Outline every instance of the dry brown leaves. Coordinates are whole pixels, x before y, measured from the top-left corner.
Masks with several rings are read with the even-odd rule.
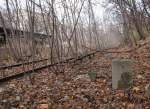
[[[46,69],[41,72],[16,80],[14,80],[0,87],[0,109],[59,109],[149,109],[150,107],[150,72],[150,68],[145,68],[145,62],[147,66],[150,65],[149,60],[150,50],[149,45],[144,45],[146,46],[142,47],[134,53],[110,53],[109,55],[103,54],[98,54],[93,58],[91,60],[87,59],[81,63],[80,61],[75,65],[65,65],[65,72],[57,75],[51,72],[50,70]],[[111,85],[111,60],[114,58],[129,58],[134,60],[134,83],[133,88],[127,91],[117,90],[112,90]],[[97,72],[97,77],[95,81],[91,80],[88,76],[84,75],[79,75],[84,72]]]

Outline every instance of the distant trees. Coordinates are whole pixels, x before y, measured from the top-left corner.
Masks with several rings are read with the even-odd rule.
[[[128,37],[127,39],[134,43],[136,43],[137,38],[138,39],[143,40],[141,39],[145,39],[145,38],[150,31],[150,1],[148,0],[139,0],[141,1],[137,0],[109,0],[109,3],[113,4],[115,7],[117,11],[116,10],[116,15],[117,13],[121,15],[121,18],[120,23],[122,23],[123,29],[123,34],[127,37]]]
[[[93,7],[94,0],[62,0],[58,3],[54,0],[24,0],[22,4],[21,1],[23,0],[5,0],[5,7],[3,7],[5,11],[5,12],[1,10],[3,18],[5,13],[7,21],[3,22],[9,24],[9,29],[11,30],[11,34],[8,35],[12,37],[7,37],[7,41],[8,39],[10,40],[10,44],[6,43],[11,47],[11,51],[13,51],[15,55],[15,58],[22,57],[27,54],[31,54],[30,55],[33,60],[37,55],[36,51],[37,47],[36,41],[35,40],[34,33],[37,32],[47,35],[46,46],[42,48],[47,48],[47,55],[49,56],[50,60],[51,63],[55,63],[55,61],[59,61],[65,58],[72,57],[77,57],[91,51],[92,50],[102,49],[102,43],[100,35],[103,34],[99,32],[99,27],[98,23],[95,18]],[[25,32],[23,34],[19,32],[15,33],[15,30],[21,30]],[[25,49],[28,48],[29,53],[25,53],[24,51],[28,52]]]
[[[11,30],[11,36],[15,39],[11,39],[13,50],[17,53],[16,57],[21,57],[25,54],[23,48],[22,42],[25,42],[29,49],[30,53],[32,57],[37,56],[35,49],[37,45],[34,37],[34,33],[37,32],[47,35],[46,44],[43,48],[47,48],[47,54],[50,58],[51,63],[61,60],[67,57],[77,57],[82,54],[82,55],[93,50],[98,50],[110,47],[112,47],[111,45],[113,42],[113,46],[117,41],[117,45],[119,45],[120,38],[117,36],[123,36],[125,42],[131,42],[136,44],[136,39],[145,39],[147,33],[150,32],[150,22],[149,18],[150,10],[149,12],[150,6],[149,0],[143,0],[140,2],[136,0],[108,0],[108,4],[113,4],[113,10],[116,10],[112,13],[115,14],[115,18],[110,21],[103,19],[107,21],[102,23],[95,17],[94,6],[95,0],[62,0],[58,3],[54,0],[24,0],[24,4],[20,3],[21,0],[5,0],[5,8],[6,18],[8,23]],[[13,31],[16,29],[26,31],[30,34],[23,33],[22,35],[19,31],[17,34]],[[27,38],[25,39],[21,39],[21,35]],[[17,46],[14,45],[17,44]]]

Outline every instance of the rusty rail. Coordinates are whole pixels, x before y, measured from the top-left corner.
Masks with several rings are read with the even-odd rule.
[[[40,59],[42,60],[37,60],[28,62],[20,63],[15,64],[6,66],[1,66],[0,69],[1,70],[15,67],[18,67],[22,65],[26,65],[34,63],[42,62],[47,60],[49,59]]]
[[[91,56],[93,56],[98,52],[100,51],[96,51],[94,52],[93,52],[83,56],[78,56],[78,58],[71,58],[58,62],[56,62],[56,63],[43,66],[42,66],[38,68],[33,69],[19,73],[7,76],[7,77],[0,78],[0,84],[1,84],[8,81],[19,78],[23,77],[24,75],[28,75],[32,73],[39,73],[37,72],[46,68],[54,66],[60,64],[64,63],[68,63],[70,61],[75,62],[83,59],[87,57],[91,58]],[[21,64],[17,65],[12,65],[14,66],[18,66]],[[28,61],[27,65],[29,63]],[[31,61],[30,63],[32,63]],[[8,69],[8,66],[7,67]]]

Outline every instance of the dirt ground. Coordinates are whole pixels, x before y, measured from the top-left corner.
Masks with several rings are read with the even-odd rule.
[[[134,50],[130,52],[125,52],[131,48],[127,47],[116,49],[112,49],[110,53],[99,53],[95,55],[92,59],[86,58],[85,60],[74,63],[66,64],[62,66],[58,66],[59,70],[63,69],[64,72],[61,71],[56,74],[54,72],[54,68],[47,69],[43,70],[38,73],[30,75],[31,76],[26,75],[22,78],[15,80],[13,80],[0,86],[0,109],[60,109],[150,109],[150,50],[150,44],[145,44],[139,48]],[[120,58],[131,59],[134,61],[133,70],[133,87],[129,90],[124,91],[122,90],[112,90],[111,75],[111,65],[112,59],[116,58]],[[97,74],[96,79],[92,80],[89,76],[82,74],[86,72],[92,72]]]

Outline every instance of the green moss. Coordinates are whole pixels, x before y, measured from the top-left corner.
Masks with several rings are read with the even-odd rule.
[[[97,75],[97,73],[95,72],[88,72],[88,76],[93,80],[95,80]]]
[[[97,76],[97,73],[95,72],[84,72],[86,73],[82,73],[82,75],[88,75],[89,76],[91,80],[95,80]]]
[[[118,82],[118,89],[129,89],[132,85],[132,77],[131,72],[125,72],[121,74],[121,78]]]

